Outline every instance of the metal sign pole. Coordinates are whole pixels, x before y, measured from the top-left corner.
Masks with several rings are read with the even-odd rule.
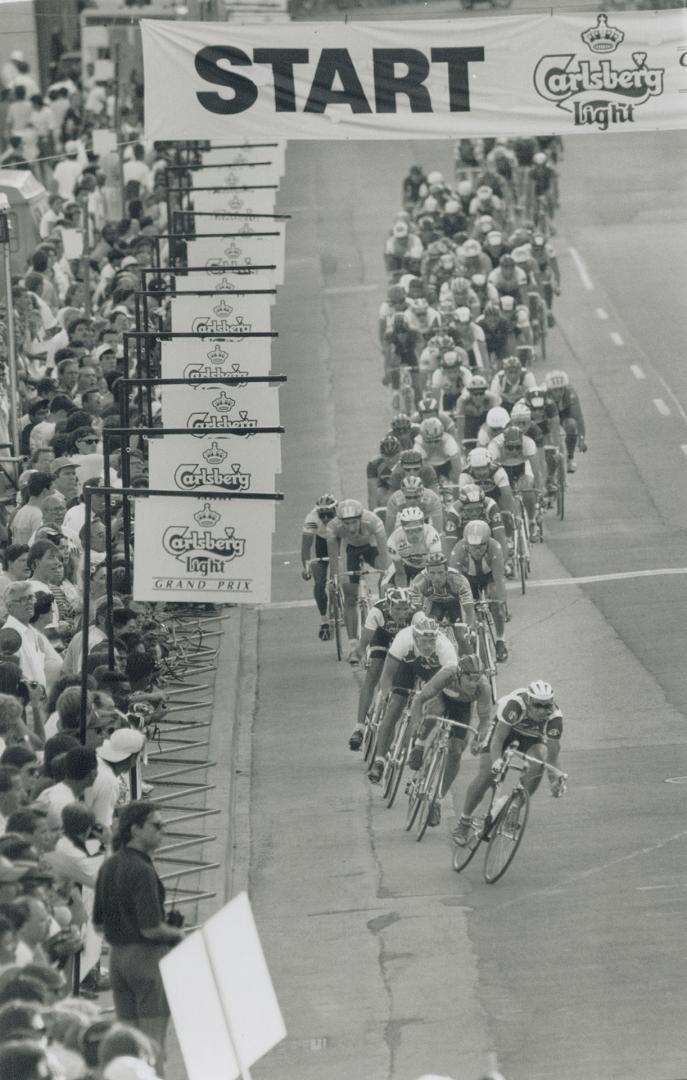
[[[16,336],[11,273],[9,205],[7,197],[3,194],[0,198],[0,241],[3,251],[3,264],[5,283],[7,335],[7,362],[9,382],[9,416],[10,438],[13,456],[19,457],[19,433],[17,407],[17,363]]]

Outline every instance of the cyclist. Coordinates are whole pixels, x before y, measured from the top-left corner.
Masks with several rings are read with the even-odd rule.
[[[516,305],[527,305],[527,276],[516,264],[511,254],[506,253],[501,256],[497,267],[488,274],[488,282],[494,286],[498,292],[500,297],[508,296],[512,297]]]
[[[467,307],[473,317],[477,317],[480,313],[479,297],[472,288],[469,277],[461,275],[454,277],[442,285],[439,295],[439,301],[450,301],[454,311],[461,307]]]
[[[402,451],[413,447],[415,437],[419,430],[419,426],[414,426],[411,421],[409,416],[403,413],[398,413],[392,418],[388,434],[392,435],[399,441]]]
[[[529,409],[531,422],[537,427],[540,433],[539,439],[535,438],[541,471],[547,475],[547,488],[549,492],[556,490],[555,472],[556,466],[556,455],[560,453],[561,439],[561,428],[557,404],[545,388],[537,387],[525,394],[522,403]]]
[[[450,667],[442,669],[428,681],[414,697],[411,707],[411,729],[419,731],[408,758],[408,765],[411,770],[417,770],[422,766],[426,744],[437,721],[431,718],[422,719],[423,707],[429,704],[430,713],[442,716],[469,726],[475,705],[479,720],[479,741],[485,736],[489,727],[491,711],[491,693],[489,683],[483,673],[479,659],[476,655],[468,653]],[[428,826],[438,826],[441,820],[441,801],[448,793],[457,776],[468,733],[465,728],[451,727],[448,755],[441,789],[428,822]]]
[[[364,509],[362,503],[353,499],[344,499],[337,504],[336,516],[328,523],[326,535],[330,572],[332,576],[340,574],[340,555],[345,554],[345,574],[342,581],[344,600],[344,617],[351,650],[349,658],[354,658],[356,653],[358,612],[357,605],[358,572],[363,561],[374,568],[379,560],[381,570],[386,570],[390,562],[383,523],[377,515]]]
[[[368,650],[369,661],[359,696],[356,726],[349,740],[349,748],[355,752],[361,747],[366,716],[373,701],[375,690],[380,679],[389,646],[397,633],[409,624],[413,611],[411,596],[408,589],[388,588],[383,598],[371,607],[367,615],[356,650],[359,659],[363,658]]]
[[[422,509],[418,505],[402,507],[398,515],[398,526],[388,538],[387,546],[393,566],[393,573],[390,568],[382,583],[384,585],[393,577],[394,585],[402,587],[407,586],[426,564],[427,556],[433,552],[441,552],[441,537],[434,527],[425,523]]]
[[[475,601],[484,592],[490,602],[496,634],[495,648],[497,661],[504,662],[508,659],[508,651],[504,639],[506,599],[503,554],[500,544],[492,537],[490,527],[484,521],[473,521],[465,527],[462,538],[455,546],[451,554],[449,565],[459,570],[469,581]]]
[[[332,494],[324,494],[318,498],[314,507],[306,516],[303,524],[301,550],[302,576],[305,581],[313,579],[313,594],[320,617],[319,639],[327,642],[330,637],[330,629],[327,614],[328,605],[326,584],[328,568],[327,531],[328,524],[336,517],[337,499]],[[315,543],[315,559],[320,561],[310,562],[313,539]]]
[[[484,521],[490,527],[493,538],[501,545],[505,566],[509,557],[507,538],[499,507],[495,500],[485,495],[484,491],[476,483],[459,488],[457,497],[445,514],[445,523],[443,545],[445,556],[449,557],[455,545],[463,536],[465,527],[472,521]]]
[[[489,444],[488,452],[496,464],[502,466],[507,474],[511,488],[520,494],[527,514],[531,535],[534,539],[537,533],[536,514],[536,490],[543,491],[543,481],[540,473],[536,446],[533,440],[523,434],[518,425],[512,425],[507,428]]]
[[[435,307],[431,307],[425,297],[420,297],[409,302],[409,310],[405,316],[406,321],[411,329],[417,332],[422,336],[423,346],[438,329],[439,319],[439,313]]]
[[[389,482],[392,470],[398,461],[401,453],[401,442],[393,435],[388,435],[379,443],[379,454],[368,462],[366,469],[368,496],[368,505],[370,510],[385,506],[389,498]]]
[[[473,238],[465,240],[458,250],[458,261],[461,275],[470,278],[478,272],[486,277],[492,268],[491,260],[485,253],[479,240]]]
[[[418,359],[424,344],[422,336],[419,332],[411,328],[405,314],[395,314],[392,319],[390,328],[385,332],[385,342],[389,349],[389,364],[388,368],[392,387],[395,391],[399,391],[400,381],[400,367],[410,367],[413,386],[416,397],[420,397],[417,377],[418,373]]]
[[[522,398],[527,392],[536,386],[536,380],[534,374],[530,371],[525,370],[519,356],[509,356],[504,358],[501,369],[495,374],[491,384],[491,393],[499,396],[503,408],[510,412],[514,404]]]
[[[404,476],[415,475],[420,477],[425,488],[430,489],[438,494],[439,486],[437,474],[433,467],[425,461],[420,450],[414,446],[410,449],[403,450],[400,455],[399,460],[392,470],[389,480],[389,488],[391,492],[398,490]]]
[[[450,410],[454,408],[466,386],[470,384],[472,377],[470,370],[467,365],[468,357],[464,351],[452,348],[443,353],[440,359],[438,368],[432,373],[430,384],[431,392],[440,398],[443,409]],[[453,428],[455,433],[455,421],[453,421]]]
[[[473,373],[479,372],[488,365],[488,356],[484,331],[473,319],[479,317],[480,308],[474,313],[466,306],[457,306],[455,313],[455,318],[449,331],[454,339],[458,348],[465,350],[468,356],[468,366]]]
[[[410,625],[397,633],[389,647],[379,685],[381,695],[387,699],[387,704],[379,726],[375,759],[368,772],[370,782],[379,783],[384,769],[384,760],[392,741],[396,724],[400,716],[406,699],[418,680],[425,682],[439,670],[454,664],[457,657],[456,649],[447,636],[441,632],[436,622],[420,611],[413,615]]]
[[[547,226],[552,235],[555,233],[552,222],[555,210],[557,177],[557,171],[549,164],[546,152],[538,151],[534,156],[528,179],[528,203],[534,212],[535,224]],[[544,215],[542,220],[540,207],[543,207]]]
[[[548,325],[553,326],[555,321],[552,310],[554,294],[560,296],[560,270],[554,246],[543,234],[537,233],[532,237],[531,250],[534,267],[534,278],[544,298],[548,311],[547,315]]]
[[[468,454],[466,464],[459,480],[459,487],[476,484],[484,491],[485,495],[494,499],[502,513],[514,512],[515,506],[508,476],[504,469],[493,461],[487,449],[482,447],[477,447]]]
[[[423,454],[425,459],[434,469],[437,475],[458,482],[461,470],[461,463],[460,450],[457,441],[445,432],[443,425],[438,418],[429,418],[422,421],[420,425],[420,432],[415,439],[415,446]]]
[[[499,700],[496,707],[496,724],[490,739],[489,747],[482,750],[480,757],[480,771],[468,788],[461,817],[453,834],[454,843],[464,847],[469,836],[473,816],[489,787],[493,766],[500,766],[501,753],[515,742],[523,753],[557,767],[563,726],[563,719],[550,684],[542,680],[535,680],[526,687],[517,689]],[[540,767],[530,766],[522,783],[531,796],[538,788],[544,770]],[[565,787],[560,778],[551,778],[550,783],[552,793],[556,798],[564,793]]]
[[[476,445],[479,431],[486,419],[487,414],[491,408],[500,405],[500,399],[489,392],[487,380],[480,374],[474,374],[458,400],[454,413],[456,424],[457,435],[465,450],[472,448]]]
[[[438,533],[443,529],[444,519],[442,499],[433,490],[425,489],[420,476],[406,476],[401,482],[400,489],[390,495],[386,507],[385,523],[387,535],[391,534],[396,527],[399,512],[404,508],[410,506],[419,506],[423,514],[423,519],[431,525]]]
[[[497,406],[490,409],[487,414],[485,420],[478,433],[477,442],[477,446],[487,447],[494,437],[502,433],[504,429],[508,426],[510,419],[508,411],[501,406]]]
[[[508,353],[508,349],[511,338],[511,319],[502,309],[498,299],[489,301],[485,306],[482,315],[477,319],[477,323],[483,330],[485,337],[485,342],[490,362],[501,361]]]
[[[418,271],[423,252],[422,243],[417,233],[411,232],[407,222],[398,219],[393,226],[392,231],[385,244],[384,255],[385,267],[388,273],[399,271],[413,273]]]
[[[411,422],[419,427],[422,420],[431,417],[438,417],[441,421],[447,433],[455,436],[455,423],[452,417],[448,412],[440,410],[438,398],[427,395],[418,402],[416,412],[411,418]]]
[[[446,622],[455,627],[456,623],[464,624],[469,628],[475,625],[474,600],[469,582],[457,569],[448,567],[447,557],[442,553],[434,552],[427,557],[426,566],[413,580],[412,593],[416,605],[421,607],[424,612],[439,623]],[[462,629],[457,636],[462,637]]]
[[[586,452],[586,431],[584,418],[579,397],[571,385],[566,372],[559,370],[554,370],[545,375],[545,384],[550,397],[556,405],[560,423],[564,432],[567,458],[567,472],[572,473],[576,471],[576,465],[574,459],[575,451],[578,446],[582,452]]]
[[[408,208],[417,202],[419,198],[421,189],[426,182],[426,177],[421,166],[417,165],[412,165],[402,183],[402,194],[404,206]]]

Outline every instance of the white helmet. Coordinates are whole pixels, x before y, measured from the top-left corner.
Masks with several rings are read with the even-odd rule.
[[[429,186],[437,185],[441,185],[445,182],[442,173],[439,171],[433,171],[428,174],[427,178],[427,182]]]
[[[547,389],[551,390],[564,388],[569,385],[569,380],[566,372],[559,370],[554,370],[547,373],[545,377],[545,385]]]
[[[402,528],[415,528],[424,524],[424,515],[420,506],[405,506],[399,511],[398,518],[398,522]]]
[[[526,691],[529,701],[535,703],[547,704],[553,702],[554,694],[553,690],[550,684],[543,680],[535,680],[528,685]]]
[[[509,422],[510,418],[506,409],[502,407],[494,407],[489,410],[486,417],[486,424],[492,429],[502,429],[506,427]]]
[[[483,468],[487,468],[493,464],[492,458],[485,447],[476,447],[470,451],[467,457],[467,463],[468,469]]]
[[[471,181],[467,180],[461,180],[457,185],[457,191],[458,195],[462,197],[466,197],[472,194],[473,190]]]
[[[446,201],[444,208],[444,212],[448,214],[454,214],[460,211],[460,205],[455,199],[450,199]]]
[[[438,632],[438,625],[436,621],[428,616],[423,612],[416,612],[411,621],[411,625],[414,637],[429,639],[436,639]]]
[[[441,421],[438,417],[429,417],[422,421],[420,425],[420,430],[423,441],[428,442],[439,442],[443,437],[445,429]]]
[[[510,418],[512,423],[523,424],[528,424],[531,420],[531,411],[527,405],[522,401],[515,403],[512,408]]]
[[[538,165],[542,165],[547,163],[547,155],[543,151],[539,151],[533,155],[533,164]]]

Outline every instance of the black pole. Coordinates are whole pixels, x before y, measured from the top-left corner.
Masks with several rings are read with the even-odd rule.
[[[92,487],[86,486],[83,491],[85,510],[84,535],[83,543],[84,551],[83,580],[82,631],[82,653],[81,688],[79,738],[81,743],[85,745],[86,739],[88,713],[87,706],[88,688],[87,684],[88,676],[87,666],[90,616],[90,581],[91,559],[91,541]]]

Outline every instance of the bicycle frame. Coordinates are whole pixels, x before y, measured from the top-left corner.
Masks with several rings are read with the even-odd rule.
[[[443,716],[431,716],[424,719],[433,720],[438,723],[432,734],[432,740],[425,754],[423,764],[411,781],[408,790],[409,802],[405,829],[409,832],[417,820],[417,830],[416,841],[421,841],[426,831],[434,804],[442,789],[448,754],[449,741],[452,728],[462,728],[466,733],[470,731],[477,737],[479,732],[473,727]]]

